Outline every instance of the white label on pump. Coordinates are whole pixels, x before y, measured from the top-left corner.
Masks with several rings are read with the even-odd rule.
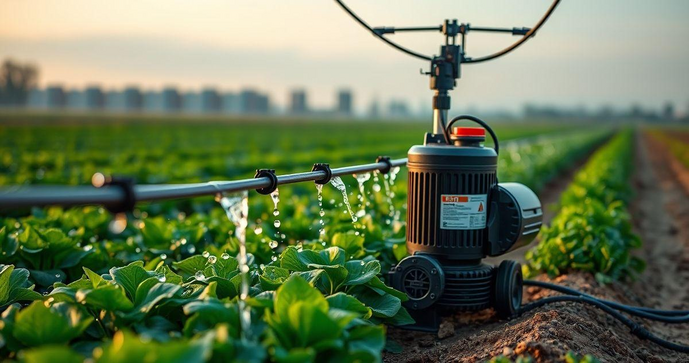
[[[441,195],[440,214],[440,228],[448,230],[471,230],[482,229],[486,227],[487,211],[487,194],[475,195],[451,195],[445,194]]]

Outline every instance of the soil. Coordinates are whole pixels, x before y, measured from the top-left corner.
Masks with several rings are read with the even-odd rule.
[[[563,356],[570,351],[579,354],[590,354],[605,362],[688,362],[689,355],[665,349],[632,335],[628,328],[595,308],[574,303],[559,303],[540,308],[509,321],[499,320],[490,309],[476,313],[458,313],[445,319],[440,334],[434,334],[389,328],[388,339],[398,352],[386,352],[383,357],[384,362],[481,362],[500,355],[511,357],[530,356],[537,362],[564,361]],[[630,207],[636,230],[644,242],[644,247],[637,253],[647,261],[647,269],[636,282],[617,282],[607,285],[600,285],[591,274],[576,272],[561,276],[551,282],[575,288],[595,296],[628,304],[669,309],[689,310],[689,196],[678,181],[671,165],[668,161],[669,154],[664,146],[647,136],[639,136],[637,144],[636,167],[633,184],[637,194]],[[678,343],[689,344],[689,327],[685,324],[674,325],[637,321],[658,336]],[[524,303],[556,294],[534,287],[524,289]],[[555,183],[550,191],[555,201],[567,183]],[[541,194],[545,206],[548,202],[546,194]],[[539,276],[537,280],[550,281],[546,276]]]

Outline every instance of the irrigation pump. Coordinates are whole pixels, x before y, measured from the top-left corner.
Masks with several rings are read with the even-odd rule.
[[[488,256],[498,256],[531,242],[540,230],[542,218],[541,204],[534,192],[524,185],[515,183],[497,183],[497,158],[499,148],[488,148],[483,146],[486,130],[494,134],[487,124],[486,128],[458,127],[451,136],[451,144],[428,143],[411,147],[408,156],[408,196],[406,245],[410,255],[391,268],[389,275],[391,285],[409,296],[406,305],[416,322],[413,328],[424,330],[437,330],[443,313],[459,309],[473,311],[494,307],[500,317],[509,317],[515,314],[521,305],[522,289],[521,265],[514,261],[503,261],[497,268],[480,262]]]
[[[520,263],[506,260],[497,267],[481,263],[482,259],[501,255],[531,242],[539,232],[542,222],[542,210],[540,200],[528,187],[517,183],[498,183],[497,176],[499,141],[490,126],[474,116],[464,115],[456,117],[447,123],[450,100],[449,92],[454,88],[461,75],[461,65],[491,60],[509,53],[533,37],[559,4],[559,0],[555,0],[545,14],[533,28],[504,28],[478,27],[448,19],[442,25],[423,27],[371,27],[340,0],[335,1],[356,21],[379,39],[405,54],[430,62],[429,72],[421,72],[430,77],[430,87],[433,91],[433,132],[426,133],[423,145],[412,146],[408,154],[408,192],[406,244],[410,256],[403,259],[390,270],[388,278],[392,286],[408,295],[410,299],[405,303],[416,323],[411,329],[437,331],[443,313],[459,309],[472,311],[493,307],[500,317],[507,318],[516,314],[521,306],[523,282]],[[474,58],[466,55],[466,36],[471,32],[498,32],[522,37],[509,47],[490,55]],[[420,31],[440,32],[445,37],[438,56],[427,56],[404,47],[386,38],[388,34]],[[464,120],[473,121],[482,127],[453,127],[455,123]],[[494,141],[494,148],[485,147],[486,130]]]

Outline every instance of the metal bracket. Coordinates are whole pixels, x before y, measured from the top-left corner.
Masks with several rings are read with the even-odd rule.
[[[124,197],[120,203],[115,205],[108,205],[104,207],[113,214],[132,212],[136,204],[136,198],[134,189],[135,185],[135,179],[130,177],[110,176],[104,176],[98,172],[92,179],[93,184],[95,188],[112,187],[117,187],[121,188],[124,194]]]
[[[256,190],[258,193],[266,195],[270,194],[277,189],[278,185],[278,179],[275,173],[275,169],[257,169],[255,176],[255,178],[259,178],[268,177],[272,183],[268,187],[257,189]]]
[[[313,166],[312,171],[323,171],[327,174],[326,175],[323,179],[317,180],[316,179],[314,183],[323,185],[328,183],[331,180],[332,176],[332,171],[328,163],[315,163]]]
[[[378,170],[383,174],[385,174],[389,173],[392,168],[392,165],[390,157],[386,156],[380,156],[376,159],[376,163],[380,163],[382,162],[387,164],[387,166],[383,169]]]

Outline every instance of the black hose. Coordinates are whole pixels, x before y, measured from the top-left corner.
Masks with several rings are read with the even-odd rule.
[[[356,21],[362,26],[369,31],[375,36],[392,47],[409,55],[417,58],[430,61],[432,58],[428,56],[418,53],[401,46],[394,42],[388,39],[381,34],[377,32],[361,19],[340,0],[335,0],[341,7],[347,13]]]
[[[466,59],[461,63],[478,63],[494,59],[507,54],[519,47],[529,39],[535,35],[539,28],[547,21],[550,16],[554,11],[560,2],[560,0],[554,0],[550,7],[544,15],[535,26],[530,29],[524,36],[514,43],[506,48],[498,52],[485,56],[477,58],[472,58]]]
[[[689,353],[689,346],[675,343],[659,337],[650,332],[642,325],[635,322],[601,301],[584,296],[555,296],[542,299],[522,306],[519,310],[520,315],[548,304],[563,302],[575,302],[588,304],[598,308],[629,327],[632,333],[642,339],[649,340],[656,344],[665,348],[684,353]]]
[[[617,310],[623,311],[631,315],[651,320],[673,324],[689,322],[689,311],[679,310],[664,310],[626,305],[612,301],[600,299],[577,290],[563,286],[550,283],[532,280],[524,280],[524,286],[533,286],[548,289],[562,293],[575,296],[581,296],[599,301],[608,306]]]

